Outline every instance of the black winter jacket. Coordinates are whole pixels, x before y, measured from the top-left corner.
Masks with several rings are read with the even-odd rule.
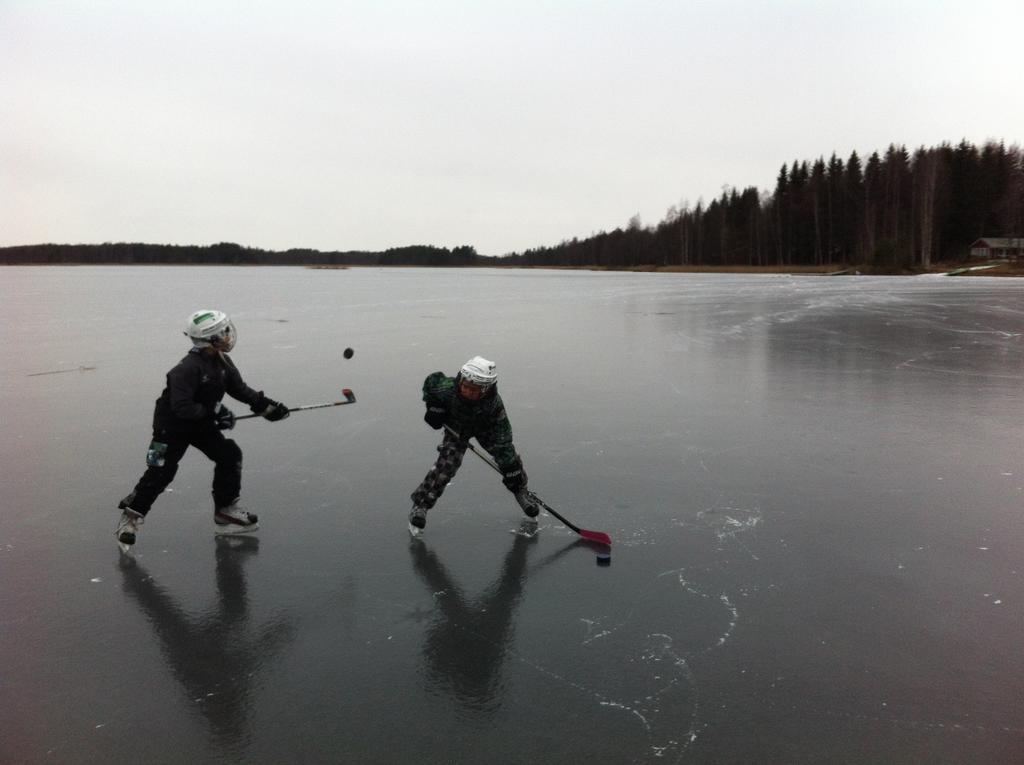
[[[262,391],[256,391],[246,385],[236,367],[227,355],[203,353],[199,348],[194,348],[173,368],[166,374],[167,384],[160,396],[156,401],[153,424],[154,432],[165,430],[176,433],[185,433],[213,422],[215,405],[227,394],[251,407],[253,412],[259,412],[266,408],[267,400]]]

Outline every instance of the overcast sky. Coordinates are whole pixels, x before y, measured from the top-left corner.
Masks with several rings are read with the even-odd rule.
[[[428,0],[413,2],[323,0],[0,0],[0,245],[124,241],[199,245],[227,241],[266,249],[375,250],[412,244],[473,245],[483,254],[497,255],[625,226],[634,213],[647,225],[662,221],[669,206],[717,197],[725,186],[771,188],[781,164],[824,156],[958,141],[1024,143],[1024,69],[1019,46],[1024,17],[1022,0],[665,1],[643,0]]]

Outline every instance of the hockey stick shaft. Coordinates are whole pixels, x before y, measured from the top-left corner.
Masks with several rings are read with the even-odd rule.
[[[580,528],[568,520],[550,506],[534,493],[533,495],[542,506],[552,515],[584,539],[606,545],[611,547],[611,537],[604,532],[592,531]],[[501,468],[486,454],[479,450],[466,440],[464,441],[469,449],[499,474],[502,474]],[[463,440],[459,434],[446,424],[444,427],[447,432],[455,438],[461,441]]]
[[[356,403],[356,398],[351,389],[346,388],[341,391],[346,400],[293,407],[289,408],[290,413],[338,406]],[[255,413],[236,417],[236,421],[263,416]]]

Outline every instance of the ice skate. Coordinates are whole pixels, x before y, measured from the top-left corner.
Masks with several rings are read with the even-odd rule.
[[[259,528],[257,515],[248,512],[236,499],[236,500],[229,505],[216,509],[214,514],[215,528],[215,534],[235,534],[253,532]]]
[[[426,525],[426,521],[427,509],[414,504],[409,514],[409,531],[412,536],[416,537],[422,534]]]
[[[538,499],[530,492],[525,490],[516,493],[515,497],[518,503],[529,520],[536,523],[540,508]]]
[[[144,516],[132,509],[125,507],[116,530],[115,535],[117,539],[121,550],[126,553],[130,551],[131,547],[135,544],[140,527],[144,521]]]

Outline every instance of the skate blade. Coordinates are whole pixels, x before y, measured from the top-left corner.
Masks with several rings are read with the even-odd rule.
[[[408,525],[408,530],[412,538],[418,538],[422,536],[425,530],[414,526],[410,522]]]
[[[214,535],[232,535],[245,534],[257,531],[259,528],[259,523],[246,526],[236,524],[216,525]]]

